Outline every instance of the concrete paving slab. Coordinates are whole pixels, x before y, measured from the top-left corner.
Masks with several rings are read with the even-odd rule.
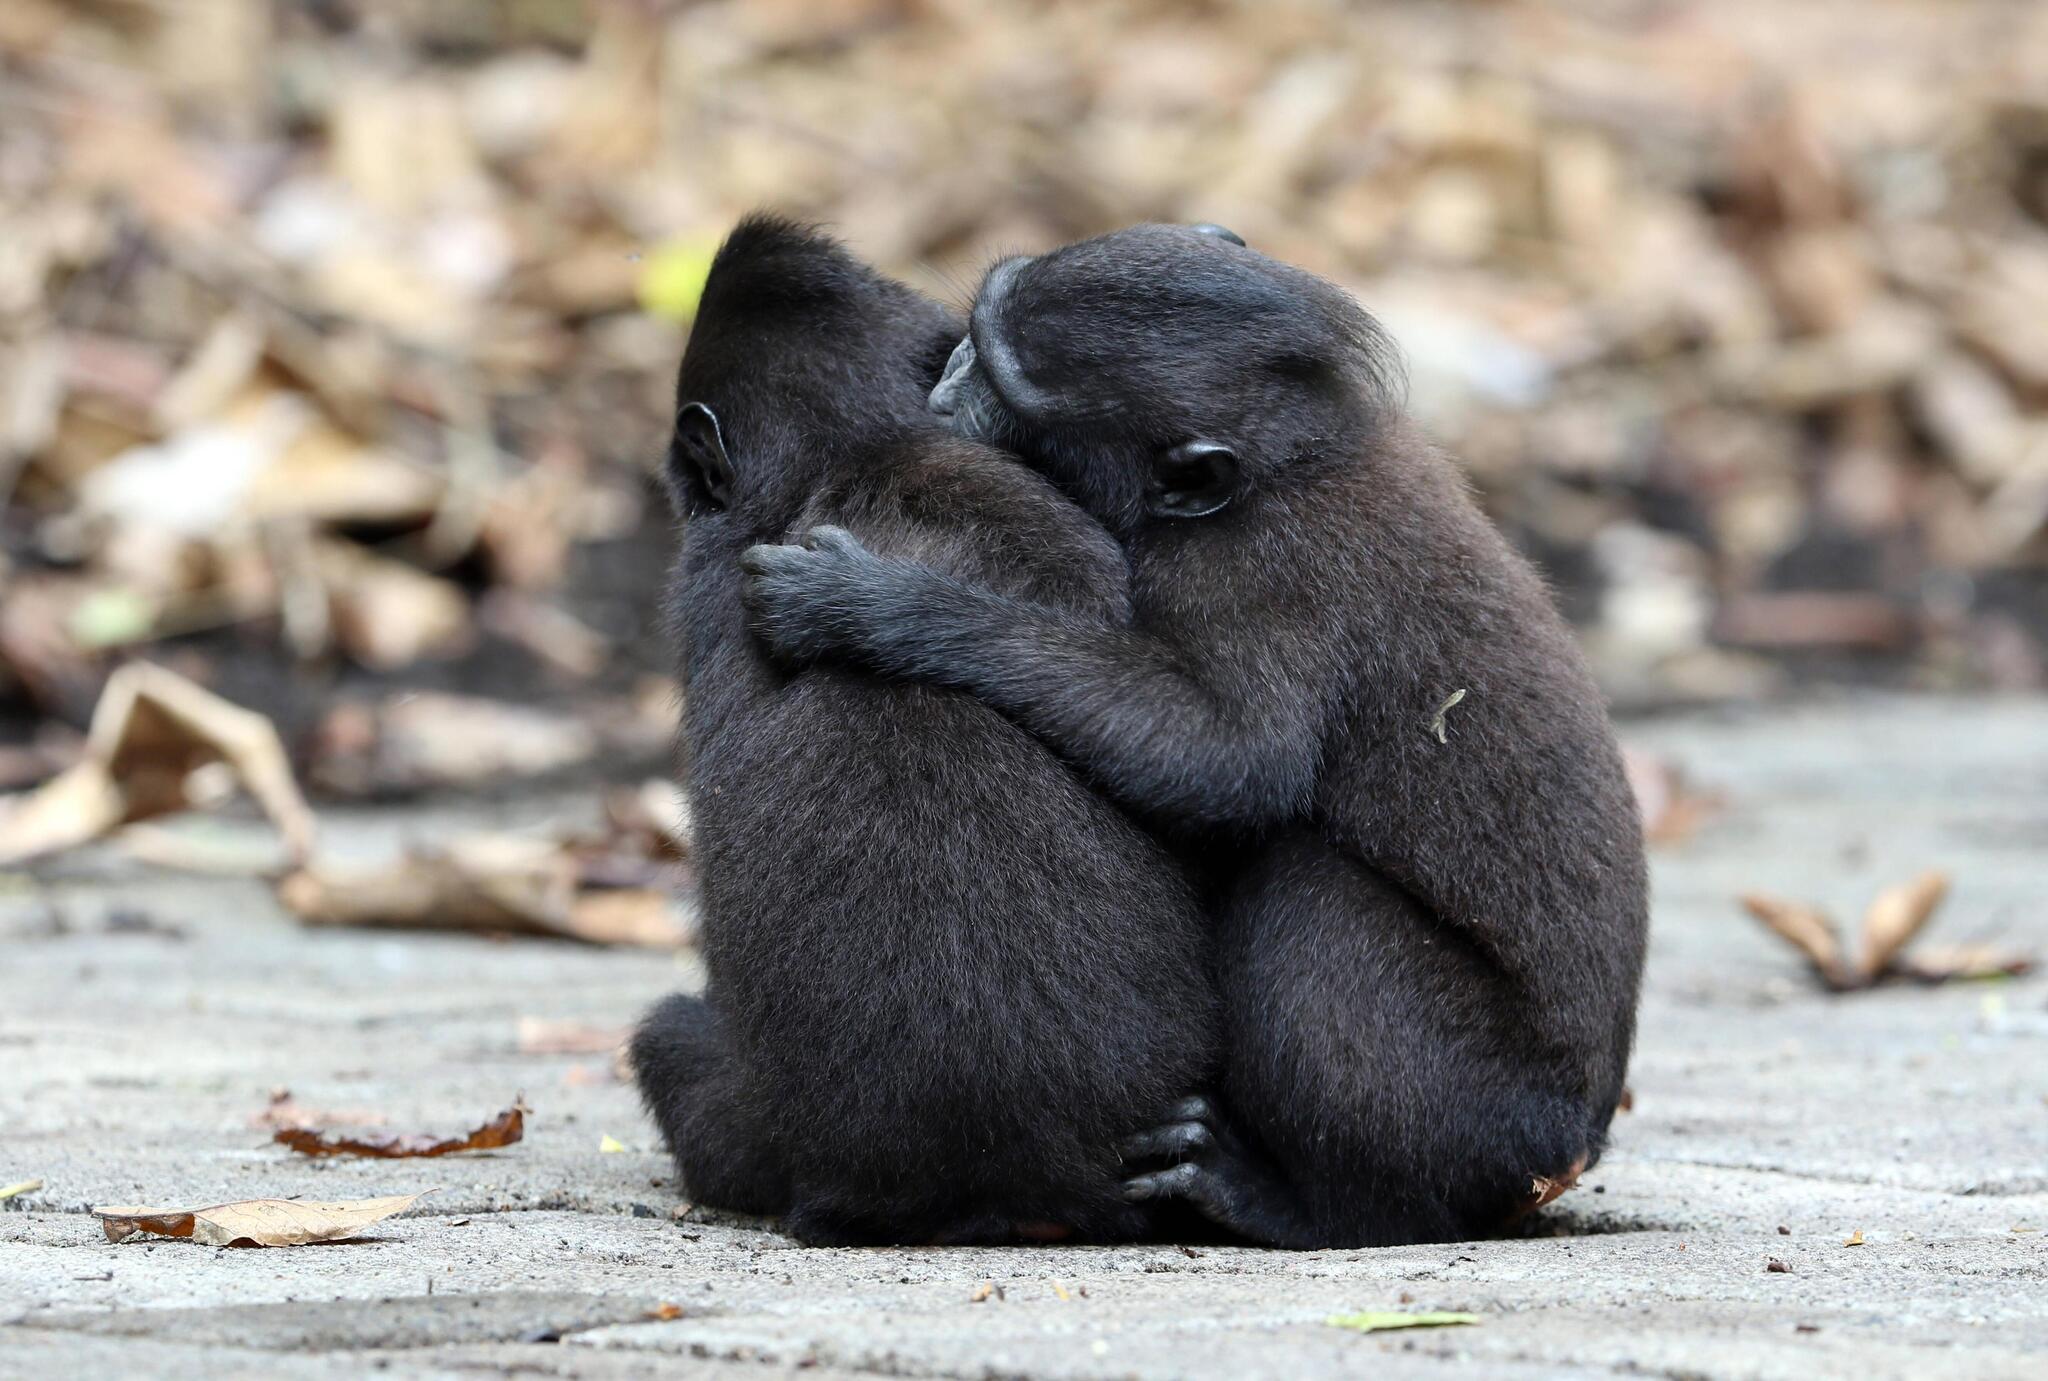
[[[1988,1377],[2034,1375],[2048,1349],[2048,983],[2041,978],[1830,996],[1733,904],[1743,890],[1815,899],[1852,918],[1877,888],[1931,866],[1950,869],[1956,888],[1929,939],[2048,947],[2048,708],[2024,701],[1850,699],[1744,713],[1678,716],[1627,726],[1630,741],[1676,759],[1728,804],[1689,841],[1655,855],[1656,926],[1630,1112],[1587,1182],[1507,1241],[1298,1255],[1215,1247],[826,1251],[802,1249],[765,1224],[697,1210],[677,1222],[674,1179],[650,1127],[604,1057],[521,1054],[521,1016],[621,1027],[662,992],[702,981],[695,959],[516,940],[300,930],[256,883],[146,869],[109,846],[32,873],[0,874],[0,1183],[40,1176],[45,1187],[0,1204],[0,1376],[466,1376],[496,1372],[591,1378],[741,1374],[1084,1377],[1418,1376]],[[114,1201],[196,1205],[258,1195],[350,1198],[426,1190],[434,1195],[352,1243],[268,1251],[105,1239],[88,1207]],[[522,1092],[534,1109],[525,1142],[499,1152],[421,1161],[308,1161],[271,1144],[255,1119],[278,1086],[309,1107],[378,1111],[400,1130],[465,1131]],[[363,858],[450,832],[588,815],[593,799],[563,792],[330,814],[334,847]],[[1385,1309],[1471,1310],[1479,1327],[1360,1336],[1324,1322],[1332,1313]]]

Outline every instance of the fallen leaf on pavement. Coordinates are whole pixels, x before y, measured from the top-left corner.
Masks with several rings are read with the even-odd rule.
[[[1864,1233],[1860,1229],[1854,1231],[1844,1242],[1844,1246],[1852,1247],[1865,1245]]]
[[[436,693],[398,695],[376,706],[345,704],[332,711],[317,732],[311,779],[325,789],[349,796],[377,795],[474,784],[495,779],[543,776],[589,760],[601,749],[600,735],[579,719],[496,700]]]
[[[672,1302],[663,1301],[650,1311],[648,1317],[655,1320],[664,1321],[672,1321],[683,1316],[683,1311],[682,1307]]]
[[[404,1134],[381,1132],[340,1133],[304,1127],[279,1127],[272,1140],[306,1156],[350,1156],[382,1158],[412,1158],[435,1157],[457,1152],[500,1148],[522,1141],[525,1114],[530,1110],[520,1100],[463,1137],[446,1138],[418,1133]]]
[[[40,1177],[20,1181],[0,1187],[0,1201],[5,1201],[43,1188],[44,1182]]]
[[[1893,962],[1894,971],[1919,981],[1933,983],[1955,980],[1973,980],[2020,976],[2032,971],[2036,964],[2034,956],[1983,944],[1949,946],[1923,946]]]
[[[608,1134],[602,1134],[599,1146],[599,1153],[623,1153],[627,1148],[615,1138]]]
[[[1481,1315],[1456,1312],[1361,1312],[1328,1316],[1324,1321],[1327,1325],[1363,1332],[1372,1332],[1399,1329],[1475,1325],[1481,1322]]]
[[[127,1206],[94,1208],[110,1243],[140,1234],[189,1239],[212,1246],[285,1246],[345,1239],[412,1206],[424,1193],[362,1200],[333,1202],[275,1199],[255,1199],[192,1209]]]
[[[121,825],[207,804],[216,784],[209,771],[222,767],[250,793],[278,829],[294,862],[311,854],[315,821],[293,778],[284,748],[271,722],[160,666],[135,662],[110,675],[94,713],[81,760],[0,813],[0,863],[14,862],[74,847],[100,837]]]
[[[1867,982],[1889,969],[1903,948],[1921,931],[1945,898],[1950,885],[1947,873],[1931,870],[1906,883],[1887,888],[1872,901],[1863,919],[1862,950],[1857,973]]]
[[[1513,1214],[1513,1218],[1519,1218],[1551,1202],[1577,1185],[1586,1165],[1585,1157],[1581,1156],[1562,1174],[1556,1177],[1532,1175],[1529,1193]]]
[[[673,948],[688,942],[689,933],[666,891],[650,887],[607,888],[587,885],[581,863],[572,851],[552,840],[488,834],[455,841],[445,846],[417,849],[394,864],[366,869],[342,869],[316,865],[285,878],[278,889],[282,903],[306,924],[475,931],[556,937],[596,944]]]
[[[1861,930],[1861,954],[1852,962],[1845,957],[1837,924],[1826,912],[1812,905],[1755,894],[1740,897],[1741,904],[1768,928],[1799,950],[1827,986],[1838,992],[1869,988],[1890,978],[1908,978],[1928,983],[2023,974],[2035,965],[2032,955],[1980,945],[1906,950],[1931,920],[1948,893],[1950,880],[1945,872],[1934,870],[1882,891],[1866,909]]]
[[[1832,919],[1819,909],[1801,903],[1789,902],[1760,894],[1746,894],[1740,898],[1741,904],[1770,930],[1799,950],[1830,987],[1840,989],[1854,986],[1853,974],[1843,960],[1839,941]]]
[[[631,1034],[631,1028],[600,1026],[573,1021],[547,1019],[522,1016],[517,1021],[517,1044],[519,1053],[530,1055],[576,1055],[609,1054],[618,1049]]]
[[[607,822],[619,838],[638,845],[653,858],[686,859],[691,851],[691,815],[687,800],[674,782],[655,777],[634,788],[619,788],[607,793],[603,804]]]
[[[1688,782],[1683,768],[1669,758],[1624,746],[1623,761],[1626,775],[1637,803],[1646,842],[1655,845],[1676,844],[1692,836],[1702,824],[1725,808],[1725,799],[1718,793],[1696,791]]]

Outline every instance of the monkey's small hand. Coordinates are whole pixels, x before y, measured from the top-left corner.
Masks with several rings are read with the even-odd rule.
[[[847,651],[871,609],[889,563],[864,547],[848,530],[831,526],[811,528],[798,544],[759,544],[744,550],[739,563],[746,577],[740,594],[752,629],[779,659],[804,666],[832,653]]]

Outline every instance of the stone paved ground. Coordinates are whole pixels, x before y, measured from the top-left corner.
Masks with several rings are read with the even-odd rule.
[[[1737,890],[1766,888],[1855,910],[1875,887],[1931,865],[1954,870],[1956,891],[1937,928],[1948,939],[1991,936],[2048,950],[2048,708],[2029,702],[1850,701],[1631,726],[1631,741],[1674,754],[1731,798],[1727,814],[1658,862],[1655,936],[1634,1091],[1609,1158],[1521,1240],[1292,1255],[1239,1249],[804,1250],[757,1223],[670,1214],[675,1194],[652,1131],[600,1058],[518,1054],[521,1015],[616,1024],[695,972],[686,960],[538,943],[298,932],[255,884],[146,871],[109,849],[0,881],[0,1184],[40,1176],[46,1186],[0,1208],[0,1376],[449,1376],[496,1372],[605,1378],[662,1374],[1139,1377],[1464,1376],[2040,1377],[2048,1338],[2048,981],[1826,996],[1731,904]],[[436,1196],[356,1243],[267,1251],[104,1240],[87,1206],[112,1202],[206,1203],[259,1195],[353,1198],[430,1188]],[[317,1106],[377,1108],[400,1125],[456,1129],[524,1091],[536,1110],[526,1141],[501,1153],[428,1161],[305,1162],[268,1145],[248,1121],[278,1084]],[[585,803],[542,799],[334,817],[335,840],[361,852],[485,819],[538,820]],[[1333,1312],[1403,1308],[1476,1311],[1479,1327],[1363,1336],[1324,1323]],[[108,932],[106,916],[126,908],[183,933]]]

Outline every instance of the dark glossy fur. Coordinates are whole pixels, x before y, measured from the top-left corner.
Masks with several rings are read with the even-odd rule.
[[[1647,913],[1642,837],[1601,698],[1539,579],[1482,517],[1455,468],[1413,435],[1389,401],[1381,336],[1370,319],[1337,288],[1237,245],[1182,229],[1149,225],[996,267],[978,296],[971,329],[981,362],[941,388],[963,428],[1014,448],[1114,531],[1131,561],[1131,621],[1052,606],[875,552],[836,532],[761,555],[749,594],[761,633],[792,659],[838,658],[977,695],[1056,747],[1104,789],[1216,867],[1226,1055],[1216,1106],[1198,1106],[1142,1144],[1185,1152],[1186,1163],[1133,1181],[1134,1195],[1185,1198],[1234,1231],[1274,1244],[1317,1246],[1450,1239],[1490,1231],[1534,1200],[1537,1178],[1563,1178],[1598,1155],[1618,1100],[1633,1033]],[[1199,518],[1159,517],[1164,457],[1194,442],[1227,452],[1221,510]]]
[[[1042,478],[986,446],[954,436],[923,404],[962,323],[942,308],[862,267],[830,241],[785,223],[754,218],[735,230],[716,258],[681,371],[678,399],[714,410],[735,477],[729,509],[709,512],[704,477],[671,455],[689,518],[670,596],[685,681],[685,750],[705,908],[706,998],[672,997],[653,1011],[632,1044],[639,1083],[693,1195],[713,1204],[786,1216],[787,1229],[811,1242],[1004,1241],[1033,1236],[1130,1237],[1146,1230],[1148,1213],[1122,1197],[1118,1140],[1164,1112],[1212,1064],[1216,1005],[1206,972],[1208,927],[1180,864],[1034,737],[970,696],[837,669],[778,670],[747,631],[741,605],[741,552],[827,521],[850,529],[875,550],[1088,622],[1129,619],[1125,564],[1114,541]]]

